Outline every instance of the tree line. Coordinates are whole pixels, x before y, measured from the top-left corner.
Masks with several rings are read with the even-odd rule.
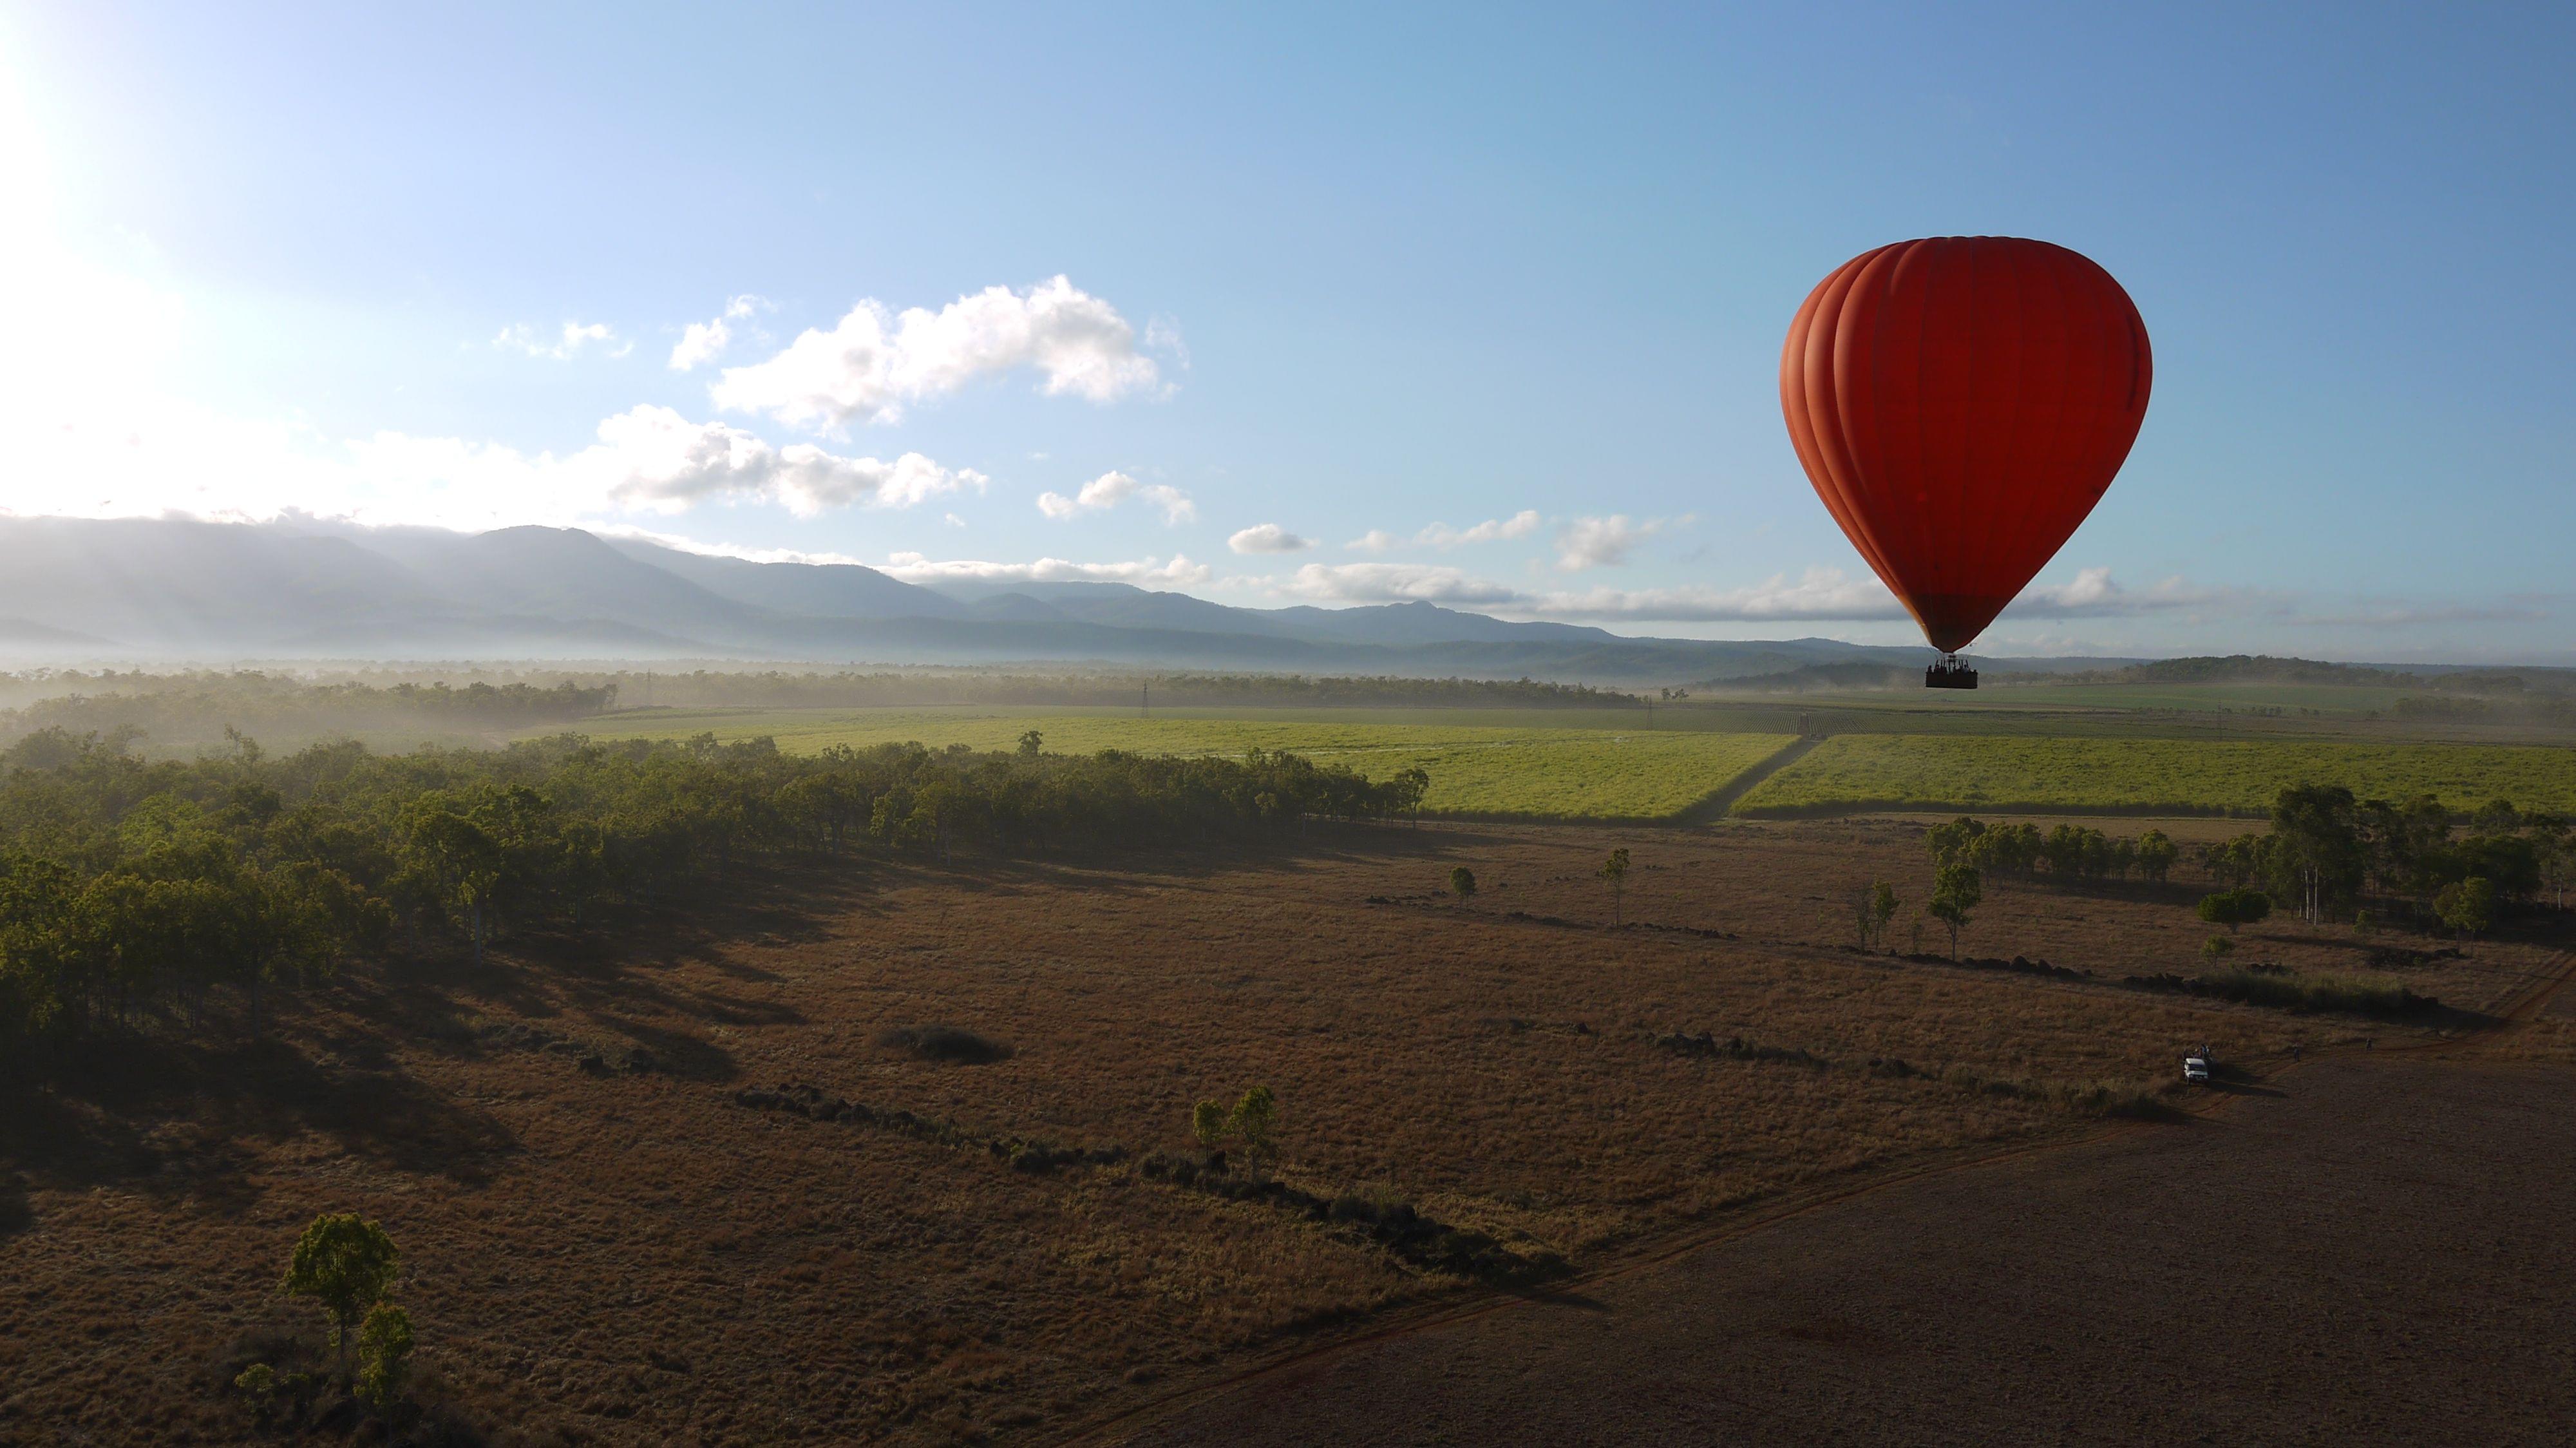
[[[145,761],[101,737],[48,729],[0,752],[0,1039],[76,1035],[154,1008],[202,1026],[211,991],[239,991],[256,1033],[266,990],[312,979],[395,941],[455,940],[480,954],[488,939],[546,925],[579,931],[610,910],[723,880],[752,860],[871,851],[948,860],[960,851],[1019,855],[1238,842],[1298,829],[1306,818],[1377,819],[1413,810],[1427,781],[1418,771],[1384,783],[1288,754],[1255,751],[1237,759],[1047,754],[1033,733],[1009,754],[903,744],[790,757],[767,739],[597,742],[571,733],[491,751],[433,749],[386,755],[343,741],[272,757],[246,738],[192,761]]]
[[[313,736],[353,730],[416,727],[451,730],[516,729],[569,723],[616,708],[618,683],[560,681],[553,684],[421,681],[380,684],[356,681],[315,682],[257,671],[158,674],[49,674],[20,684],[64,691],[0,713],[0,740],[24,739],[56,731],[67,740],[93,733],[113,742],[178,746],[214,742],[228,726],[238,732]]]

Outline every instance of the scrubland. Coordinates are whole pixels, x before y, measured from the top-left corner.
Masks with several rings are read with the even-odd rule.
[[[2126,989],[2121,978],[2197,968],[2191,884],[1998,885],[1961,942],[1968,956],[2044,958],[2089,980],[1858,953],[1847,921],[1853,895],[1882,878],[1906,895],[1899,950],[1927,871],[1920,828],[1899,821],[1739,825],[1708,833],[1497,825],[1317,827],[1271,854],[1139,857],[1122,865],[867,862],[739,874],[725,908],[633,916],[591,943],[527,936],[472,967],[449,955],[376,961],[294,1001],[264,1045],[191,1045],[144,1035],[8,1088],[0,1128],[0,1438],[70,1432],[98,1442],[238,1438],[248,1410],[218,1385],[267,1334],[313,1326],[271,1292],[297,1228],[318,1211],[363,1211],[401,1243],[430,1395],[500,1442],[950,1441],[1045,1437],[1282,1348],[1492,1284],[1427,1265],[1370,1228],[1399,1206],[1508,1257],[1512,1282],[1544,1284],[1801,1192],[1976,1148],[2101,1129],[2101,1112],[2170,1103],[2177,1056],[2204,1043],[2243,1063],[2370,1038],[2391,1045],[2470,1022],[2554,958],[2548,938],[2509,936],[2452,956],[2413,936],[2273,922],[2244,931],[2238,961],[2388,975],[2454,1009],[2414,1027]],[[1229,1193],[1182,1181],[1192,1103],[1260,1084],[1280,1102],[1279,1194]],[[995,1050],[923,1049],[929,1026],[974,1034]],[[1617,900],[1596,870],[1621,845],[1635,861]],[[1460,864],[1481,883],[1471,901],[1443,892]],[[1337,1204],[1321,1216],[1287,1205],[1286,1191]]]

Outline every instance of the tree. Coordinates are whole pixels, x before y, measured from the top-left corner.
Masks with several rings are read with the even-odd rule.
[[[407,1360],[414,1345],[414,1332],[407,1312],[389,1302],[378,1301],[368,1313],[358,1333],[359,1366],[355,1383],[356,1397],[380,1415],[390,1415],[401,1399]]]
[[[457,808],[453,798],[434,790],[421,796],[402,816],[402,842],[406,859],[426,882],[438,903],[466,914],[476,965],[482,964],[485,935],[485,911],[502,876],[502,848],[479,823]]]
[[[330,1321],[330,1345],[339,1354],[343,1382],[351,1381],[359,1323],[370,1307],[386,1299],[393,1285],[400,1260],[393,1243],[378,1225],[352,1213],[318,1215],[300,1236],[279,1291],[287,1295],[314,1298]]]
[[[2272,908],[2271,898],[2263,892],[2249,889],[2239,889],[2205,895],[2195,908],[2199,918],[2208,923],[2225,925],[2232,936],[2241,925],[2255,923],[2267,918]]]
[[[1430,785],[1430,778],[1427,772],[1417,766],[1400,772],[1389,782],[1396,794],[1399,808],[1410,813],[1414,827],[1418,829],[1422,801]]]
[[[1944,865],[1973,863],[1968,856],[1979,844],[1988,827],[1972,817],[1961,817],[1951,822],[1931,827],[1926,833],[1926,845],[1936,869]]]
[[[2151,828],[2138,839],[2136,849],[2136,863],[2142,875],[2148,880],[2163,883],[2180,852],[2172,840],[2160,830]]]
[[[1228,1109],[1218,1101],[1204,1099],[1195,1104],[1192,1117],[1193,1134],[1205,1150],[1211,1153],[1219,1152],[1231,1128]]]
[[[1042,735],[1039,730],[1031,729],[1021,734],[1017,741],[1017,753],[1024,758],[1035,758],[1039,756],[1042,746]]]
[[[1236,1106],[1232,1115],[1233,1129],[1243,1139],[1248,1169],[1257,1175],[1273,1160],[1278,1119],[1275,1097],[1267,1085],[1256,1085],[1248,1089]]]
[[[1624,880],[1630,868],[1630,852],[1625,846],[1612,850],[1597,874],[1611,885],[1614,896],[1614,926],[1623,925],[1623,894]]]
[[[1462,901],[1471,900],[1477,893],[1477,880],[1471,869],[1462,865],[1453,868],[1449,875],[1449,888]]]
[[[2301,917],[2310,924],[2322,923],[2329,909],[2354,899],[2364,883],[2368,861],[2359,808],[2350,790],[2337,786],[2288,786],[2278,792],[2272,810],[2273,843],[2266,858],[2272,882],[2299,901]]]
[[[1231,1110],[1214,1100],[1202,1100],[1193,1108],[1192,1132],[1212,1157],[1221,1150],[1223,1141],[1236,1136],[1243,1141],[1246,1169],[1257,1174],[1274,1155],[1277,1126],[1277,1108],[1274,1094],[1267,1086],[1257,1085],[1249,1088]]]
[[[2492,882],[2481,876],[2472,876],[2447,886],[2437,893],[2434,904],[2438,918],[2465,938],[2480,934],[2492,925],[2495,910],[2496,891]]]
[[[1982,902],[1982,882],[1977,869],[1964,865],[1945,865],[1937,870],[1933,889],[1926,910],[1946,926],[1950,934],[1952,960],[1957,958],[1959,933],[1971,923],[1971,912]]]
[[[1854,918],[1862,951],[1872,950],[1883,939],[1888,925],[1897,912],[1900,903],[1892,885],[1886,882],[1878,882],[1874,886],[1861,890],[1855,897]]]

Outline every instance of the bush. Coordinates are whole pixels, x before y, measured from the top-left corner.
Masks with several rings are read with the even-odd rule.
[[[2199,918],[2206,922],[2225,926],[2233,933],[2240,925],[2256,923],[2268,917],[2272,907],[2271,897],[2260,890],[2236,889],[2203,896],[2196,908]]]
[[[355,1385],[356,1397],[379,1414],[390,1414],[402,1400],[403,1379],[414,1342],[413,1330],[406,1311],[389,1303],[379,1302],[369,1313],[359,1333],[359,1369]]]
[[[945,1025],[891,1027],[877,1037],[879,1047],[905,1051],[918,1059],[961,1064],[989,1064],[1010,1058],[1015,1053],[1012,1047],[970,1031]]]

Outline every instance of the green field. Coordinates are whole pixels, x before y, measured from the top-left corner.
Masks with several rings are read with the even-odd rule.
[[[1249,749],[1288,750],[1380,779],[1417,765],[1432,778],[1425,813],[1520,818],[1669,819],[1690,809],[1793,741],[1791,735],[1389,722],[1343,718],[1141,717],[1009,709],[938,710],[727,710],[645,711],[587,721],[580,730],[596,738],[684,738],[707,732],[727,741],[766,736],[791,753],[815,753],[838,743],[857,747],[913,741],[934,747],[960,743],[979,750],[1010,749],[1025,730],[1038,730],[1049,752],[1089,753],[1112,748],[1155,754],[1239,754]]]
[[[2504,797],[2526,808],[2576,810],[2576,748],[2455,744],[2383,744],[2285,740],[2189,740],[1907,735],[1837,735],[1766,780],[1735,806],[1739,814],[1759,815],[1866,806],[1917,809],[2097,808],[2260,813],[2285,784],[2342,784],[2361,796],[2393,799],[2429,793],[2460,809]]]

